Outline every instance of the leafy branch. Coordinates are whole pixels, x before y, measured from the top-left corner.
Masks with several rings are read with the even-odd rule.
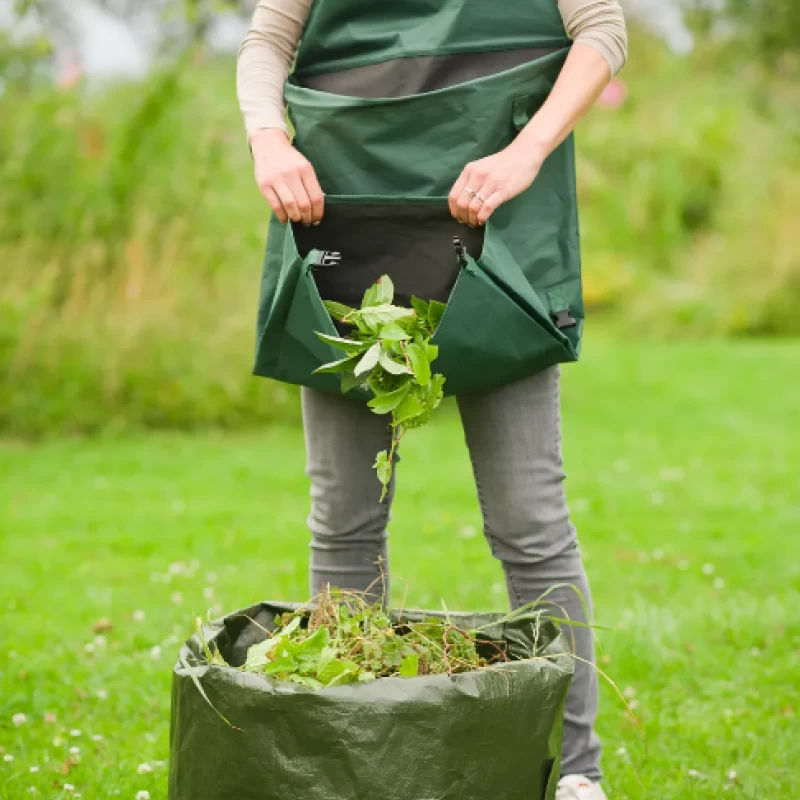
[[[358,387],[371,391],[374,396],[367,404],[378,415],[390,414],[391,447],[377,454],[374,467],[382,487],[381,502],[385,498],[392,475],[397,446],[405,431],[425,425],[443,398],[444,375],[432,372],[431,364],[438,357],[438,346],[431,344],[431,339],[444,313],[445,305],[435,300],[428,302],[412,296],[410,308],[393,305],[394,287],[389,277],[384,275],[366,291],[359,310],[329,300],[325,305],[332,318],[352,328],[347,337],[331,336],[317,332],[318,336],[325,342],[346,353],[346,357],[321,366],[315,372],[342,374],[342,391],[346,393]]]

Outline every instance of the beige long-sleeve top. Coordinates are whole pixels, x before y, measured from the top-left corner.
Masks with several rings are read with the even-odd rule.
[[[283,87],[292,65],[312,4],[314,0],[258,0],[251,27],[239,52],[237,78],[238,96],[248,135],[259,129],[272,128],[286,129]],[[624,16],[618,0],[558,0],[558,4],[568,35],[573,41],[587,45],[602,54],[614,75],[621,69],[627,59],[627,34]]]

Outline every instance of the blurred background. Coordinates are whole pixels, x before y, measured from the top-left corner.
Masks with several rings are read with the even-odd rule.
[[[297,415],[288,390],[249,378],[257,284],[268,218],[255,186],[234,90],[235,53],[247,27],[253,2],[209,0],[0,0],[0,431],[21,435],[135,426],[251,425],[275,417]],[[587,298],[593,318],[618,322],[627,335],[683,337],[791,336],[800,332],[800,235],[800,6],[793,0],[639,0],[627,3],[632,34],[630,63],[579,133],[580,183]]]
[[[308,494],[297,391],[250,375],[267,209],[256,188],[235,94],[235,54],[248,25],[251,0],[0,0],[0,800],[98,798],[166,800],[170,674],[178,644],[191,633],[194,614],[217,616],[263,599],[307,600]],[[569,504],[594,590],[600,666],[629,704],[604,680],[600,725],[607,789],[612,799],[719,800],[720,796],[796,800],[800,642],[800,339],[800,3],[796,0],[630,0],[630,62],[578,131],[579,177],[588,322],[582,362],[563,369],[564,446]],[[501,610],[508,607],[502,575],[485,542],[470,465],[457,416],[444,408],[430,426],[404,439],[391,530],[394,603],[426,608]]]

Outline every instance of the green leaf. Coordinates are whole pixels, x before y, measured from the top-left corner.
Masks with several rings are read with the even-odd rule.
[[[341,390],[343,394],[345,394],[361,386],[364,382],[363,378],[359,377],[352,373],[343,375],[341,382]]]
[[[325,627],[320,627],[312,634],[300,642],[296,643],[287,644],[295,658],[304,658],[313,657],[318,659],[324,648],[329,644],[330,636],[328,629]]]
[[[337,678],[350,671],[347,665],[342,661],[336,658],[327,661],[317,673],[317,679],[324,685],[329,685]]]
[[[445,312],[446,305],[433,299],[430,303],[429,314],[429,320],[430,326],[433,331],[438,327]]]
[[[378,298],[379,288],[377,283],[370,286],[366,291],[362,300],[361,308],[363,309],[367,307],[379,305],[380,304]]]
[[[337,336],[332,336],[318,332],[316,332],[317,336],[323,341],[331,345],[336,348],[348,351],[354,350],[363,350],[365,346],[365,343],[357,340],[342,338]]]
[[[380,415],[389,413],[395,409],[404,399],[408,393],[411,387],[411,383],[407,383],[395,391],[379,395],[368,402],[368,406],[372,408],[373,412]]]
[[[425,386],[430,383],[431,377],[431,370],[426,350],[414,343],[407,345],[407,350],[409,358],[415,378],[418,384]]]
[[[393,418],[396,424],[405,423],[421,414],[424,410],[423,403],[412,394],[409,394],[395,410]]]
[[[293,672],[297,670],[299,665],[292,655],[286,655],[269,662],[263,667],[262,672],[267,675]]]
[[[325,364],[314,370],[314,374],[331,374],[352,371],[362,356],[356,353],[356,355]]]
[[[354,311],[355,309],[343,304],[333,301],[324,301],[324,306],[332,318],[338,321],[344,321],[344,318]]]
[[[388,372],[393,375],[410,374],[412,372],[405,364],[401,364],[391,359],[389,355],[382,351],[381,352],[379,358],[380,365]]]
[[[394,297],[394,287],[392,282],[388,275],[383,275],[377,282],[377,298],[378,304],[392,304]]]
[[[419,673],[419,656],[416,652],[411,655],[407,655],[402,659],[399,670],[399,675],[402,677],[416,677]]]
[[[411,296],[411,303],[412,307],[419,317],[421,322],[424,323],[427,321],[429,314],[429,303],[415,296]]]
[[[405,340],[409,340],[413,337],[398,325],[393,322],[382,327],[378,334],[379,338],[385,341],[392,342],[397,342]]]
[[[439,352],[439,348],[437,345],[427,344],[426,349],[429,362],[433,362],[438,356]]]
[[[359,674],[358,679],[361,682],[370,682],[376,680],[376,675],[369,671],[364,671]]]
[[[354,369],[354,374],[357,376],[363,375],[370,372],[378,363],[382,351],[380,345],[376,343],[371,347],[367,351],[360,360]]]
[[[389,460],[387,451],[383,450],[377,454],[376,461],[374,465],[373,465],[376,470],[378,479],[384,487],[387,487],[391,479],[392,473],[392,465]]]
[[[311,677],[294,674],[290,674],[287,679],[289,680],[313,689],[319,689],[323,688],[323,684],[319,681]]]
[[[415,316],[413,310],[395,306],[383,304],[365,308],[356,313],[371,329],[377,331],[388,323],[397,322],[404,319],[411,320]]]

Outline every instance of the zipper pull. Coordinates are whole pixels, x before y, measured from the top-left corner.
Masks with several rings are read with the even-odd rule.
[[[459,237],[453,237],[453,243],[456,253],[459,266],[463,268],[467,265],[466,250],[464,243]]]

